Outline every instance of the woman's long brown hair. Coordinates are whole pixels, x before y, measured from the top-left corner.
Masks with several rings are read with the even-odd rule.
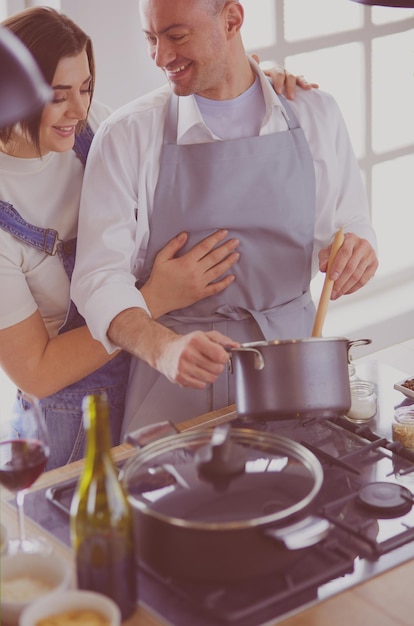
[[[3,21],[1,25],[15,34],[27,47],[36,61],[46,81],[51,85],[58,63],[62,58],[75,56],[85,50],[87,55],[91,77],[91,99],[92,99],[95,81],[95,65],[91,38],[68,17],[49,7],[33,7],[20,12]],[[27,120],[19,122],[19,126],[30,139],[40,154],[39,137],[39,131],[42,111]],[[7,127],[0,129],[0,139],[5,145],[9,141],[17,124],[16,123]],[[78,133],[86,122],[79,122]]]

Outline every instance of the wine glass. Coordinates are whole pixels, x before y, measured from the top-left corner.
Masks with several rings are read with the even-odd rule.
[[[38,399],[25,394],[22,400],[22,413],[21,417],[22,429],[22,437],[14,439],[4,439],[0,441],[0,484],[15,493],[18,514],[19,534],[18,539],[9,540],[8,553],[25,552],[50,552],[50,544],[41,537],[26,537],[25,530],[24,507],[24,497],[26,492],[37,479],[45,468],[50,451],[47,429]]]

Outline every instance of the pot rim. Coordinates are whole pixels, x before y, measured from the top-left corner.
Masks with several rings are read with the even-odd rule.
[[[231,351],[243,350],[243,348],[253,348],[269,346],[276,345],[285,345],[292,344],[303,343],[340,342],[353,343],[350,339],[343,337],[311,337],[292,339],[268,340],[262,340],[251,342],[242,343],[239,347],[232,347]]]
[[[314,454],[304,446],[286,437],[266,432],[261,432],[246,428],[232,428],[229,435],[238,443],[260,443],[277,452],[285,453],[299,461],[311,472],[314,482],[312,487],[306,496],[294,504],[274,513],[259,516],[255,518],[241,521],[211,522],[190,521],[183,518],[169,516],[152,509],[150,504],[138,497],[130,494],[128,488],[128,473],[137,469],[136,464],[138,458],[138,468],[162,452],[170,451],[185,447],[185,443],[199,443],[204,445],[210,442],[214,428],[204,428],[199,430],[184,432],[168,436],[148,444],[127,461],[121,472],[121,479],[126,490],[128,499],[132,507],[158,520],[177,527],[209,531],[231,531],[270,526],[286,521],[296,514],[305,510],[313,501],[321,488],[324,476],[322,465]]]

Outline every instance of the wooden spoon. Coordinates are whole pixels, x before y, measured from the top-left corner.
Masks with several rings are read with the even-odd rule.
[[[333,288],[334,281],[329,277],[331,268],[336,255],[344,240],[344,235],[342,227],[337,231],[331,249],[323,287],[316,314],[311,337],[320,337],[322,333],[322,328],[326,315],[329,302]]]

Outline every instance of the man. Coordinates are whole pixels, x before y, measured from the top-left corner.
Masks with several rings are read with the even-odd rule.
[[[367,202],[359,170],[342,118],[332,97],[318,91],[299,93],[293,104],[279,98],[255,62],[246,55],[240,33],[243,20],[243,6],[236,0],[140,0],[141,18],[152,59],[166,74],[168,85],[120,109],[98,131],[88,161],[81,207],[77,265],[73,282],[73,297],[93,333],[110,351],[119,345],[137,357],[131,369],[124,432],[156,420],[179,421],[233,402],[233,380],[226,367],[229,348],[237,342],[309,336],[315,313],[308,286],[318,268],[325,272],[333,235],[341,225],[346,237],[333,265],[334,298],[356,291],[372,277],[376,269],[375,237],[369,222]],[[148,277],[157,252],[176,232],[187,231],[188,240],[183,252],[217,229],[227,229],[238,244],[239,262],[232,268],[235,278],[225,291],[171,313],[145,301],[145,289],[136,290]],[[179,273],[181,258],[174,260]]]

